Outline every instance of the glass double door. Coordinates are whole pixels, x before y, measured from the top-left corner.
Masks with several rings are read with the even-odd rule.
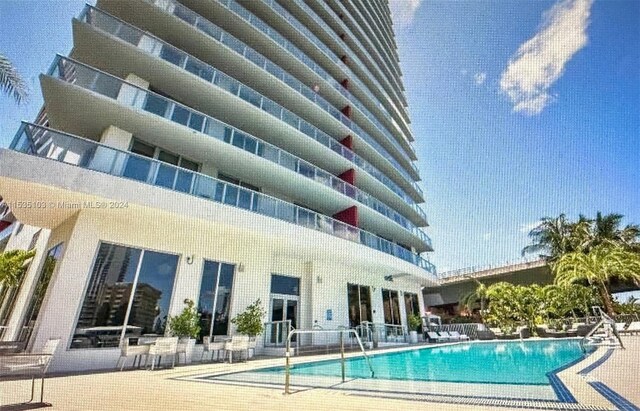
[[[270,334],[270,342],[273,344],[280,345],[286,343],[286,339],[290,330],[286,326],[286,321],[290,321],[290,325],[292,329],[297,328],[299,300],[299,296],[280,294],[272,294],[271,299],[271,317],[270,319],[273,324]],[[296,335],[294,335],[291,340],[296,342]]]

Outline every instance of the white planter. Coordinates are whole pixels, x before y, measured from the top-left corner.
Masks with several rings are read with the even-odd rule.
[[[415,344],[418,342],[418,338],[417,331],[410,331],[409,335],[410,341],[410,343]]]

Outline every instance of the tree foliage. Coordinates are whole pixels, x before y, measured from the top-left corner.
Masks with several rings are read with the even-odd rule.
[[[27,268],[25,264],[28,259],[32,258],[35,254],[35,250],[26,251],[24,250],[13,250],[9,251],[6,251],[0,254],[0,284],[9,287],[13,287],[17,286],[25,273]]]
[[[170,333],[174,336],[182,337],[197,338],[201,330],[200,323],[200,313],[198,313],[193,301],[189,299],[184,300],[185,307],[181,313],[177,316],[170,316],[168,322]]]
[[[512,333],[518,325],[525,324],[530,330],[534,330],[536,326],[545,323],[549,324],[570,317],[584,316],[589,314],[590,307],[595,304],[600,304],[596,292],[591,288],[577,284],[540,286],[536,284],[526,286],[513,284],[506,282],[500,282],[487,287],[488,308],[484,316],[486,322],[499,328],[506,334]]]
[[[606,242],[593,247],[588,253],[580,252],[574,252],[563,255],[558,261],[552,264],[552,268],[555,274],[555,282],[560,285],[565,285],[575,283],[586,282],[596,288],[600,294],[606,310],[609,315],[615,314],[610,287],[611,279],[617,279],[628,281],[640,282],[640,254],[630,251],[619,245],[612,245]]]
[[[12,96],[18,104],[26,99],[28,94],[28,87],[9,59],[1,53],[0,56],[0,88],[5,93]]]
[[[237,331],[238,333],[250,336],[260,335],[264,331],[263,318],[265,317],[266,313],[262,307],[261,300],[259,299],[246,308],[245,311],[239,314],[230,321],[236,325]]]

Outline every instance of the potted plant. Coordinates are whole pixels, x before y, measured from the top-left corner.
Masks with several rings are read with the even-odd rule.
[[[185,307],[179,315],[175,316],[170,316],[168,322],[170,335],[179,337],[177,354],[179,359],[180,354],[184,354],[186,363],[190,363],[196,340],[201,330],[200,323],[200,315],[197,310],[193,301],[189,299],[184,300]]]
[[[415,314],[409,314],[408,318],[410,341],[412,343],[418,343],[418,333],[422,328],[422,320],[420,316]]]
[[[250,336],[250,350],[255,352],[256,336],[262,334],[264,331],[263,317],[264,319],[266,312],[262,307],[260,299],[257,299],[242,312],[232,319],[230,320],[236,327],[236,331],[240,334]]]

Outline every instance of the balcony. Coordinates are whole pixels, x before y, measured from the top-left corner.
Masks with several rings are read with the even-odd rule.
[[[419,173],[415,164],[408,159],[408,154],[396,139],[386,128],[378,128],[377,124],[374,124],[379,133],[383,135],[386,144],[397,152],[397,157],[403,160],[404,166],[386,148],[359,126],[345,116],[341,121],[376,151],[392,163],[401,174],[410,182],[419,178]],[[243,7],[234,0],[216,0],[235,14],[259,30],[292,54],[301,62],[316,71],[321,70],[334,81],[336,80],[323,69],[311,58],[263,21]],[[321,41],[285,9],[273,0],[267,0],[264,4],[272,9],[274,13],[282,17],[295,29],[297,33],[310,41],[323,53],[326,58],[339,66],[344,71],[351,73],[348,77],[350,81],[353,80],[367,95],[374,102],[378,100],[348,67]],[[363,105],[355,98],[350,100],[360,109]],[[353,97],[350,92],[345,92]],[[421,189],[416,186],[417,191]]]
[[[222,142],[276,164],[301,176],[310,179],[366,206],[402,228],[401,231],[387,224],[382,224],[371,214],[363,216],[363,223],[381,230],[393,238],[399,238],[422,252],[431,249],[430,239],[425,233],[397,212],[356,187],[321,169],[279,148],[217,120],[147,90],[136,87],[115,77],[70,59],[59,56],[52,65],[51,76],[117,101],[122,104],[156,115]],[[263,110],[268,110],[264,100],[255,100],[255,94],[248,93],[234,87],[237,82],[217,70],[199,70],[198,73],[205,73],[207,81],[226,86],[225,90],[233,90],[235,95]],[[341,209],[347,208],[354,203],[343,198],[341,202],[336,199],[331,203]],[[175,59],[176,55],[171,53],[165,53],[175,61],[187,62],[187,60]],[[143,43],[153,47],[153,42],[146,41]],[[192,64],[192,68],[207,68]],[[310,197],[310,194],[300,194],[301,197]],[[325,196],[324,203],[329,200]]]
[[[351,36],[348,39],[355,43],[349,46],[346,37],[344,40],[338,36],[337,31],[328,25],[318,13],[301,0],[293,0],[310,19],[321,27],[323,33],[337,46],[344,44],[349,48],[350,56],[356,63],[360,67],[378,67],[379,72],[381,70],[372,57],[360,42],[357,37]],[[414,139],[408,127],[402,129],[392,114],[385,110],[377,107],[381,117],[388,121],[388,125],[384,126],[374,114],[357,100],[356,106],[361,112],[382,130],[394,130],[396,138],[403,146],[405,150],[414,158],[415,154],[413,147],[410,143]],[[351,33],[340,19],[336,18],[333,22],[341,27],[343,33]],[[370,64],[364,64],[356,55],[357,52],[366,54],[367,60]],[[319,2],[320,6],[322,7],[325,14],[333,13],[324,2]]]
[[[36,157],[79,167],[83,169],[131,180],[196,197],[235,208],[269,217],[314,230],[366,246],[401,259],[435,275],[435,268],[430,262],[402,247],[361,229],[346,224],[332,218],[267,195],[216,179],[209,176],[178,167],[156,160],[112,148],[93,141],[29,123],[23,123],[11,145],[10,150]]]
[[[313,4],[323,12],[325,17],[319,16],[318,23],[330,34],[332,29],[324,21],[325,18],[332,23],[340,27],[339,30],[333,30],[335,32],[341,31],[346,34],[349,34],[345,40],[349,40],[354,43],[349,46],[353,52],[361,52],[368,56],[371,61],[375,61],[379,66],[383,65],[387,66],[387,70],[391,70],[390,66],[381,56],[378,51],[370,44],[368,48],[363,45],[359,38],[351,30],[323,0],[316,0]],[[412,151],[413,149],[409,143],[415,140],[413,134],[404,118],[403,118],[397,110],[395,116],[385,110],[381,110],[384,115],[394,126],[403,130],[408,139],[407,143]],[[401,78],[401,73],[397,72],[396,75]],[[395,65],[392,71],[396,71]],[[320,13],[316,11],[317,16]]]
[[[310,88],[304,85],[286,71],[219,27],[173,0],[164,0],[156,2],[149,0],[145,0],[140,3],[106,3],[119,15],[127,15],[133,18],[144,12],[149,13],[150,6],[176,17],[182,22],[196,29],[197,34],[191,42],[193,44],[198,36],[204,35],[222,44],[229,50],[241,55],[244,60],[252,63],[265,73],[275,77],[306,98],[311,100],[321,107],[328,107],[329,103],[319,97],[313,97],[316,93]],[[361,168],[374,178],[382,183],[410,204],[416,201],[423,201],[422,192],[417,184],[412,180],[408,180],[401,175],[399,169],[385,158],[377,155],[389,174],[398,174],[398,181],[403,182],[403,188],[374,166],[324,133],[304,132],[317,141],[335,151]],[[144,19],[136,18],[136,25],[151,30],[147,24],[150,19]],[[346,91],[339,83],[335,82],[337,90]],[[332,114],[334,110],[330,106],[328,113]],[[319,69],[311,60],[309,64]],[[282,50],[289,56],[290,51]],[[177,27],[170,32],[177,32]],[[415,205],[416,212],[421,213]],[[159,26],[152,25],[154,30]],[[148,4],[149,8],[143,7]]]

